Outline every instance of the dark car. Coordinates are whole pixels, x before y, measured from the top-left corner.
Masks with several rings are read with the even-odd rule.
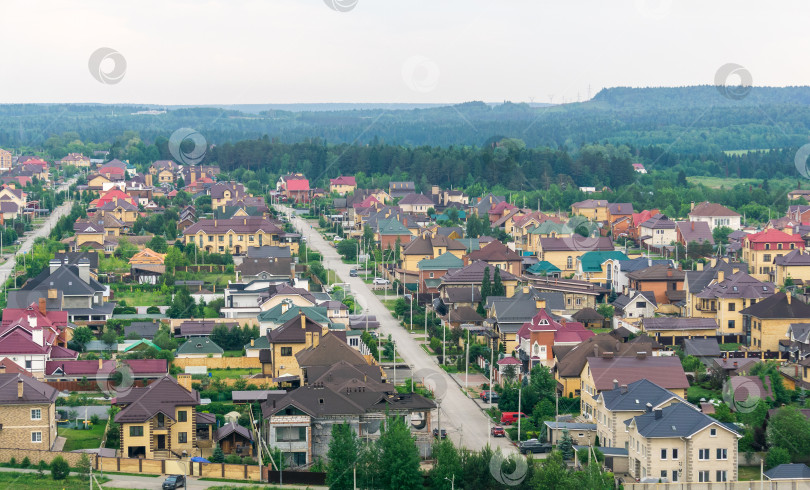
[[[519,449],[521,454],[527,454],[528,452],[537,453],[543,453],[550,452],[552,448],[552,445],[548,443],[543,443],[536,439],[530,439],[519,443]]]
[[[435,429],[433,429],[433,436],[434,438],[438,438],[439,436],[439,429],[437,428]],[[441,429],[441,439],[445,439],[447,436],[446,430],[445,429]]]
[[[481,399],[485,402],[490,402],[490,393],[489,391],[485,391],[481,393]],[[492,394],[491,400],[493,403],[499,401],[499,394],[493,391]]]
[[[185,487],[185,475],[169,475],[164,481],[162,485],[162,490],[172,490],[176,489],[180,487]]]
[[[351,269],[350,272],[350,277],[358,277],[358,273],[356,269]]]
[[[499,426],[495,426],[491,428],[491,433],[493,437],[505,437],[505,431],[503,427]]]

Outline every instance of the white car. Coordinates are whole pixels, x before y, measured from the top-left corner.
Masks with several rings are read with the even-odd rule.
[[[373,284],[376,285],[386,285],[390,284],[390,281],[387,279],[376,277],[373,280]]]
[[[338,243],[344,240],[344,238],[339,236],[335,236],[333,240],[336,243]]]

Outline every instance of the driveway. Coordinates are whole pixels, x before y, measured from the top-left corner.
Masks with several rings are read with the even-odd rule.
[[[380,334],[386,336],[390,334],[396,343],[397,355],[413,367],[415,374],[432,388],[437,395],[437,400],[440,404],[441,426],[456,445],[475,450],[481,450],[488,444],[494,449],[499,447],[504,454],[517,453],[516,449],[507,439],[490,437],[490,421],[475,401],[464,394],[459,386],[419,345],[391,314],[378,298],[360,278],[350,277],[349,270],[356,266],[343,263],[335,249],[308,223],[292,213],[292,209],[284,206],[275,205],[276,209],[291,217],[291,222],[307,241],[308,246],[322,254],[324,266],[336,272],[341,282],[348,282],[354,294],[360,297],[359,301],[367,307],[371,315],[375,315],[381,325]],[[430,426],[437,427],[438,417],[434,417]]]

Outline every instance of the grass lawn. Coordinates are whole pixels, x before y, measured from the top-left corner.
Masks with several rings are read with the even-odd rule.
[[[593,328],[595,329],[591,329],[595,334],[608,333],[609,333],[614,329],[610,328]]]
[[[738,480],[745,481],[760,480],[760,466],[744,466],[740,465],[738,468]]]
[[[721,351],[739,351],[742,344],[738,343],[726,343],[724,344],[719,344],[719,347]]]
[[[165,296],[157,292],[150,291],[148,292],[120,290],[114,293],[115,301],[119,301],[124,300],[128,306],[154,306],[166,305],[170,302]]]
[[[708,401],[708,400],[713,398],[717,399],[721,398],[721,393],[718,391],[714,391],[706,389],[696,385],[692,385],[687,390],[687,398],[697,400],[704,398]]]
[[[89,483],[78,476],[72,475],[65,480],[57,481],[52,480],[50,474],[50,470],[46,470],[44,479],[36,473],[8,472],[0,472],[0,487],[5,488],[10,488],[42,490],[51,490],[55,489],[72,490],[83,490],[88,488]],[[100,484],[110,480],[105,477],[96,477]]]
[[[243,357],[243,350],[226,350],[224,353],[224,357]]]
[[[63,451],[68,452],[75,450],[82,449],[98,448],[104,435],[105,425],[100,423],[87,430],[82,430],[58,428],[58,435],[66,438],[66,442]]]
[[[224,369],[215,369],[209,370],[213,378],[222,379],[229,378],[233,379],[237,379],[244,375],[248,375],[260,373],[261,369],[259,368],[250,369],[244,368],[235,368],[230,370]]]

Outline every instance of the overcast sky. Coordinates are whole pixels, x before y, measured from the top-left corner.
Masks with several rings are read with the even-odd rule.
[[[84,102],[178,104],[340,102],[461,102],[469,100],[559,102],[586,98],[606,86],[666,86],[711,84],[720,65],[736,63],[749,70],[755,85],[810,85],[810,37],[806,26],[810,2],[651,0],[548,1],[532,0],[360,0],[356,0],[65,1],[3,0],[0,4],[0,60],[0,102]],[[92,76],[88,64],[92,53],[105,46],[119,52],[126,61],[126,72],[117,83],[101,83]],[[114,68],[112,58],[102,62],[100,79]]]

